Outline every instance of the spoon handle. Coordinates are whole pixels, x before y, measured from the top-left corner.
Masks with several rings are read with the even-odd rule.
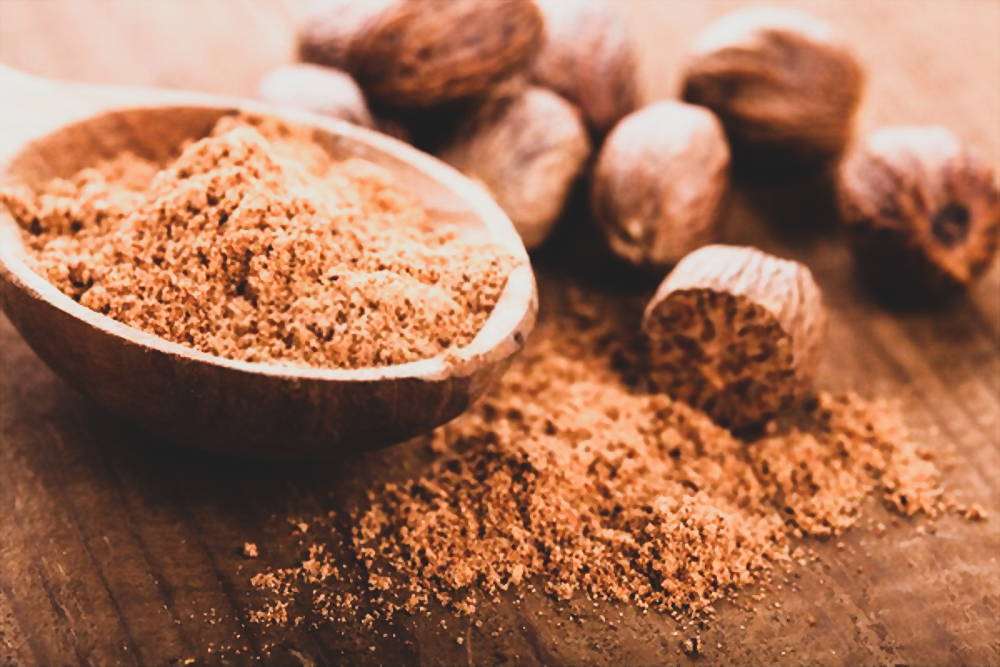
[[[93,85],[52,80],[28,74],[0,63],[0,161],[29,140],[53,130],[69,122],[83,118],[117,106],[122,106],[142,100],[146,103],[158,101],[150,96],[150,91],[137,88]]]
[[[61,104],[56,101],[57,85],[44,79],[29,75],[4,65],[0,64],[0,157],[5,156],[9,153],[9,149],[23,144],[25,139],[39,132],[51,121],[54,126],[60,122],[54,119],[60,115],[61,109],[67,106],[65,99]]]
[[[123,101],[122,88],[96,86],[51,80],[25,73],[0,63],[0,159],[10,154],[10,149],[24,145],[27,140],[55,129],[68,122],[92,115],[115,104],[116,100]]]
[[[68,123],[86,118],[112,109],[130,107],[152,107],[164,105],[231,106],[236,102],[230,98],[194,92],[115,85],[102,85],[54,80],[28,74],[0,63],[0,166],[16,150],[22,148],[27,141],[52,131]]]

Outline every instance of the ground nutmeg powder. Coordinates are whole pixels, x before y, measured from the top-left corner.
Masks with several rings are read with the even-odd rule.
[[[264,595],[251,618],[270,625],[334,621],[375,620],[440,604],[466,614],[509,589],[539,588],[561,600],[580,595],[681,615],[702,615],[717,600],[802,559],[809,538],[838,535],[860,520],[867,499],[879,499],[897,514],[935,516],[952,508],[977,518],[979,510],[958,505],[944,492],[934,455],[913,443],[893,406],[851,394],[819,393],[801,413],[770,426],[759,438],[744,440],[715,424],[706,414],[662,394],[646,392],[635,366],[634,321],[612,297],[570,288],[559,306],[548,300],[537,329],[498,387],[473,410],[441,428],[424,441],[432,459],[419,476],[371,490],[366,502],[348,516],[319,516],[306,522],[301,563],[257,573],[251,581]],[[350,591],[367,590],[363,599]]]
[[[485,322],[503,289],[513,260],[493,246],[472,244],[431,220],[425,209],[384,170],[361,159],[333,160],[306,131],[274,120],[229,116],[221,118],[209,136],[190,143],[164,168],[130,153],[63,179],[54,179],[37,192],[23,186],[0,191],[0,202],[8,206],[23,229],[26,244],[43,276],[83,305],[150,333],[215,355],[247,361],[350,368],[398,364],[429,357],[470,342]]]

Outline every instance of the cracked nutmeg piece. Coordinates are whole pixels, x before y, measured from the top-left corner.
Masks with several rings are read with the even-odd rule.
[[[439,157],[485,187],[511,219],[529,250],[538,246],[546,239],[563,209],[571,187],[590,153],[590,140],[577,108],[552,91],[536,86],[528,86],[487,101],[461,122],[454,135],[438,153]]]
[[[866,136],[841,164],[838,182],[838,200],[843,220],[848,227],[859,266],[875,288],[899,296],[941,295],[967,286],[983,273],[996,255],[1000,236],[1000,188],[995,171],[947,128],[935,126],[898,126],[878,129]]]
[[[607,132],[616,122],[638,106],[639,92],[637,59],[630,30],[617,8],[607,0],[537,0],[545,21],[545,41],[532,66],[532,76],[538,84],[552,89],[579,107],[589,126],[600,134]]]
[[[299,28],[299,55],[305,61],[340,68],[353,75],[368,95],[384,104],[401,107],[428,107],[483,94],[495,85],[527,66],[540,47],[543,39],[543,20],[534,0],[373,0],[365,3],[348,0],[325,0],[314,5]]]
[[[674,101],[662,101],[647,106],[622,119],[607,138],[599,154],[592,179],[591,203],[594,215],[609,246],[614,253],[634,265],[647,269],[662,270],[674,264],[690,251],[715,240],[718,234],[719,211],[728,185],[729,149],[721,126],[715,116],[705,108]]]
[[[699,249],[686,256],[665,279],[646,308],[643,320],[649,366],[650,385],[707,412],[720,425],[735,429],[758,425],[807,396],[818,367],[827,322],[820,291],[807,267],[795,261],[781,259],[750,247],[711,245]]]
[[[826,162],[841,152],[850,139],[855,113],[861,98],[864,77],[861,65],[828,24],[806,14],[790,9],[764,7],[733,11],[705,30],[697,39],[683,73],[682,96],[686,101],[710,107],[720,118],[731,141],[737,164],[773,171]]]

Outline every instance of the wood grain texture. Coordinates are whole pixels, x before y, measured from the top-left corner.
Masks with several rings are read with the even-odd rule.
[[[247,623],[249,575],[266,565],[291,561],[285,517],[356,505],[369,484],[414,474],[423,463],[419,450],[406,445],[348,460],[308,467],[238,464],[168,448],[107,416],[55,378],[4,321],[0,321],[0,665],[155,665],[216,663],[223,644],[232,647],[226,662],[257,664],[263,641],[276,640],[280,646],[264,662],[274,664],[687,664],[679,642],[693,632],[664,617],[619,606],[561,603],[530,595],[522,604],[498,603],[478,612],[481,627],[443,613],[407,618],[372,631],[347,626],[267,637]],[[880,538],[860,529],[819,547],[820,563],[789,575],[790,582],[759,603],[725,604],[703,639],[702,664],[1000,664],[996,625],[1000,609],[1000,270],[996,265],[967,298],[946,309],[891,311],[874,304],[855,277],[844,243],[829,228],[831,209],[822,192],[736,188],[726,220],[726,241],[751,244],[807,262],[825,292],[832,316],[823,384],[898,397],[926,443],[956,452],[949,483],[994,514],[991,521],[976,525],[946,517],[931,536],[918,534],[916,525],[901,521]],[[98,81],[174,86],[229,93],[249,93],[263,69],[291,57],[290,23],[300,7],[276,2],[191,1],[136,3],[0,0],[0,61],[37,73]],[[941,122],[976,143],[994,164],[1000,163],[1000,2],[915,0],[908,2],[793,3],[837,23],[869,66],[869,89],[861,112],[864,127],[891,122]],[[639,37],[647,98],[675,94],[679,57],[694,32],[737,2],[621,1]],[[576,250],[539,256],[543,310],[556,307],[565,275],[602,273],[603,286],[640,301],[656,285],[638,285],[594,270],[594,255]],[[261,560],[245,561],[236,552],[245,539],[266,546]]]

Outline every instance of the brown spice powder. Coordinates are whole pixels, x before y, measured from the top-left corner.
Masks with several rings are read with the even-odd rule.
[[[315,521],[309,558],[300,565],[258,575],[252,583],[272,598],[253,618],[262,623],[282,623],[281,617],[269,613],[301,599],[317,618],[341,618],[358,604],[331,554],[345,547],[358,558],[374,611],[366,620],[441,603],[464,613],[509,588],[535,584],[562,600],[578,594],[676,613],[701,613],[720,597],[763,579],[801,554],[796,538],[840,534],[858,521],[866,498],[876,496],[900,513],[936,515],[954,505],[943,493],[934,459],[912,443],[893,407],[850,394],[821,394],[794,423],[772,423],[767,434],[753,442],[738,439],[699,411],[630,383],[629,317],[616,317],[611,300],[573,292],[571,303],[543,321],[496,391],[472,411],[435,432],[427,441],[437,456],[426,476],[372,491],[367,507],[349,519],[346,531],[325,517]],[[316,572],[323,562],[329,577]]]
[[[333,161],[306,132],[278,122],[244,117],[224,117],[207,138],[189,144],[165,169],[131,154],[52,182],[36,193],[23,186],[0,192],[0,200],[14,212],[39,271],[60,289],[84,305],[130,325],[211,354],[240,360],[354,368],[398,364],[429,357],[470,342],[485,322],[504,287],[512,260],[493,247],[467,243],[431,220],[423,207],[376,165],[360,160]]]

